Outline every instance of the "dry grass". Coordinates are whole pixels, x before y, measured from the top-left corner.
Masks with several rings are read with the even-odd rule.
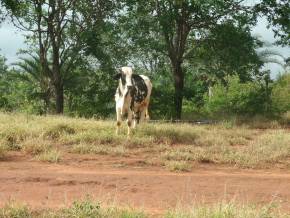
[[[64,147],[71,152],[82,154],[91,154],[121,156],[139,155],[150,154],[150,159],[160,159],[161,164],[167,162],[166,166],[173,165],[184,162],[191,165],[195,162],[200,163],[204,163],[227,164],[239,167],[256,168],[262,168],[272,166],[276,164],[286,164],[290,157],[290,133],[288,129],[273,123],[268,123],[269,129],[264,121],[263,128],[253,128],[253,124],[237,126],[230,122],[226,122],[216,125],[203,125],[203,126],[183,124],[144,124],[134,131],[134,135],[128,140],[126,136],[126,125],[122,126],[120,135],[115,135],[115,122],[111,121],[104,121],[92,119],[72,118],[61,116],[36,116],[20,114],[8,114],[0,113],[0,157],[5,155],[9,150],[19,150],[35,156],[36,159],[53,162],[58,162],[60,159],[60,152]],[[175,167],[166,167],[171,169]]]
[[[44,162],[56,163],[60,161],[61,157],[61,152],[56,149],[48,149],[50,150],[46,150],[42,152],[36,156],[36,159]]]
[[[192,166],[193,165],[188,162],[184,161],[165,161],[164,166],[165,164],[165,167],[171,171],[176,172],[187,172],[191,170]]]
[[[227,203],[222,202],[212,206],[208,206],[202,205],[194,207],[190,209],[177,209],[174,211],[168,211],[164,218],[289,218],[290,214],[283,213],[279,209],[276,204],[269,204],[262,207],[257,207],[254,205],[243,205],[237,204],[233,202]]]
[[[282,213],[275,204],[269,204],[262,207],[258,207],[254,205],[242,205],[231,202],[227,203],[222,202],[212,206],[204,205],[200,205],[187,209],[181,209],[177,208],[167,212],[163,215],[155,216],[157,215],[150,215],[132,208],[120,208],[113,206],[104,208],[97,202],[91,200],[75,201],[70,207],[57,210],[43,210],[39,211],[31,210],[28,206],[11,202],[0,209],[0,218],[56,218],[60,217],[65,218],[85,218],[89,217],[94,218],[147,218],[151,217],[170,218],[251,218],[255,217],[264,218],[289,218],[290,214]]]
[[[17,204],[13,202],[4,206],[3,208],[0,208],[0,218],[61,218],[120,218],[143,218],[148,217],[141,211],[136,210],[129,208],[116,208],[118,207],[101,208],[99,203],[89,200],[82,201],[77,201],[73,203],[70,207],[57,210],[43,210],[39,211],[31,210],[28,206],[21,204]]]

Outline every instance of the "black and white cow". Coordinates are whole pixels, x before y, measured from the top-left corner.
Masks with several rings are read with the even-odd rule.
[[[133,129],[139,121],[144,121],[145,119],[149,119],[148,109],[152,87],[150,80],[147,76],[141,75],[133,74],[133,71],[131,67],[122,67],[119,71],[115,76],[115,79],[120,81],[115,95],[116,106],[117,122],[117,129],[116,133],[118,134],[123,116],[124,118],[127,114],[128,136],[131,132],[132,121],[134,118]]]

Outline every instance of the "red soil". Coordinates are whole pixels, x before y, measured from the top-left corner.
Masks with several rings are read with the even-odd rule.
[[[20,153],[10,153],[6,159],[0,161],[0,202],[1,206],[10,200],[14,200],[27,203],[33,208],[57,208],[70,205],[74,200],[82,198],[88,195],[104,204],[128,205],[140,208],[150,213],[161,213],[170,208],[174,208],[180,205],[187,206],[203,203],[208,204],[230,200],[244,204],[253,203],[262,204],[279,201],[284,211],[290,211],[290,171],[286,169],[250,170],[216,166],[208,164],[198,165],[189,173],[172,173],[161,167],[142,166],[142,159],[89,155],[77,155],[67,154],[59,164],[42,163]]]

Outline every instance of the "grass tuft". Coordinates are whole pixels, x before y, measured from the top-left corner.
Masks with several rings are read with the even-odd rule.
[[[28,139],[22,143],[22,147],[21,145],[23,151],[29,154],[35,155],[39,155],[39,154],[47,151],[51,149],[52,146],[51,145],[50,141],[45,140],[41,138],[30,138]]]
[[[185,161],[167,161],[163,164],[165,164],[165,167],[171,171],[176,172],[189,172],[191,170],[192,166],[193,165]]]
[[[58,124],[54,126],[52,126],[43,134],[47,137],[52,139],[56,139],[63,135],[68,134],[68,135],[73,134],[75,133],[75,129],[70,126],[66,124]]]
[[[26,205],[20,204],[18,204],[14,202],[9,202],[11,203],[7,204],[2,208],[0,208],[0,218],[30,218],[32,217],[31,213]]]
[[[56,163],[60,161],[61,157],[61,152],[55,149],[48,149],[50,150],[46,150],[35,157],[37,158],[35,159],[45,162]]]

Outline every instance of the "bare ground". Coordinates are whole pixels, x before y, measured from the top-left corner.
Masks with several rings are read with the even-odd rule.
[[[180,206],[191,206],[195,204],[208,204],[231,200],[244,204],[253,203],[260,205],[272,202],[278,202],[284,211],[290,212],[290,169],[273,169],[261,170],[237,169],[233,167],[219,166],[208,164],[195,165],[192,171],[187,173],[175,173],[169,172],[161,167],[144,165],[142,159],[131,157],[116,157],[89,155],[66,154],[61,162],[57,164],[38,162],[31,157],[18,152],[12,152],[5,159],[0,160],[0,202],[1,206],[10,200],[14,200],[27,203],[33,208],[57,208],[70,205],[75,200],[89,196],[105,204],[115,204],[119,206],[124,206],[128,205],[143,209],[147,212],[155,214],[161,213],[168,209]]]

